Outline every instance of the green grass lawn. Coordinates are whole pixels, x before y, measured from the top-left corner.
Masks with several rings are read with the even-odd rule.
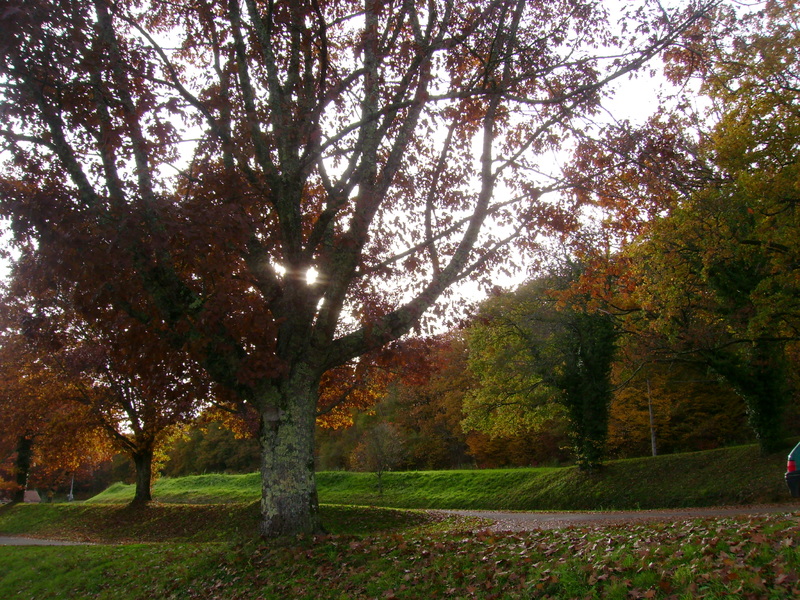
[[[263,543],[222,526],[230,538],[196,535],[197,531],[152,532],[171,518],[185,519],[197,506],[172,514],[175,504],[159,515],[143,515],[148,525],[142,528],[143,542],[77,547],[0,547],[0,598],[63,598],[131,600],[324,599],[332,600],[473,598],[480,599],[622,599],[636,598],[679,599],[797,598],[800,593],[800,513],[746,518],[690,520],[668,525],[632,525],[625,527],[585,527],[512,534],[494,534],[481,529],[478,523],[462,520],[429,520],[419,513],[341,507],[343,533]],[[216,525],[226,522],[208,514],[238,505],[209,505],[194,520]],[[31,515],[48,511],[52,506],[24,507]],[[13,511],[0,517],[0,529],[7,528],[7,517],[21,517]],[[87,511],[109,511],[103,504],[85,507]],[[109,513],[95,527],[106,527]],[[361,533],[349,533],[350,527],[358,524]],[[62,512],[62,524],[72,519]],[[110,528],[120,534],[125,525]]]
[[[787,492],[783,477],[788,450],[764,457],[754,445],[702,452],[613,461],[596,474],[581,473],[576,467],[422,472],[393,472],[383,474],[384,494],[378,494],[375,475],[369,473],[323,472],[317,475],[320,501],[324,503],[410,508],[492,509],[513,510],[579,510],[661,508],[776,502],[787,499]],[[235,475],[212,474],[173,479],[161,478],[154,486],[154,498],[161,502],[194,503],[246,502],[258,500],[260,493],[259,474]],[[115,484],[88,502],[99,503],[127,503],[133,498],[133,486]]]
[[[486,508],[628,508],[635,506],[678,506],[790,499],[782,481],[785,455],[761,456],[754,447],[742,447],[711,452],[616,462],[600,473],[586,476],[573,469],[535,469],[388,474],[384,497],[377,496],[373,475],[323,472],[319,477],[323,519],[329,534],[268,541],[258,540],[258,476],[208,476],[158,481],[155,504],[134,509],[125,505],[133,490],[119,484],[87,503],[24,505],[0,507],[0,535],[24,535],[94,542],[98,545],[62,547],[0,547],[0,598],[38,600],[44,598],[144,600],[313,599],[349,600],[374,599],[607,599],[654,598],[665,600],[763,598],[800,598],[800,512],[736,518],[692,519],[669,524],[633,524],[623,527],[598,525],[521,533],[490,533],[481,520],[355,504],[386,504]]]

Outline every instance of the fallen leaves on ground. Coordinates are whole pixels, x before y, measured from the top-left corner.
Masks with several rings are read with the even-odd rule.
[[[800,516],[788,514],[729,518],[714,518],[682,521],[670,524],[639,524],[622,527],[578,527],[562,530],[508,534],[466,529],[423,530],[366,537],[332,536],[301,538],[289,545],[244,545],[236,548],[219,568],[182,589],[174,598],[365,598],[470,598],[493,599],[532,598],[666,598],[800,598],[798,535],[800,531]]]

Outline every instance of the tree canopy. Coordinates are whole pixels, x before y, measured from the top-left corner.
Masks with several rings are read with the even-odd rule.
[[[618,251],[593,273],[596,280],[611,277],[616,283],[611,304],[629,315],[627,327],[658,341],[660,358],[705,364],[730,383],[746,400],[751,423],[765,452],[776,448],[782,438],[783,410],[789,397],[789,366],[798,338],[798,149],[798,64],[796,55],[798,6],[795,2],[767,2],[743,16],[731,7],[721,7],[710,35],[699,35],[690,45],[668,52],[668,72],[675,80],[695,76],[706,104],[698,109],[686,102],[681,110],[656,115],[643,129],[614,128],[608,138],[585,149],[576,165],[603,165],[605,175],[592,182],[582,181],[579,189],[626,225],[620,229],[608,228],[606,233],[616,241]]]

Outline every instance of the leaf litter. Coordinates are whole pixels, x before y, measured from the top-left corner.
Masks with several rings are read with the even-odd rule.
[[[354,599],[405,598],[557,599],[652,598],[675,600],[686,598],[800,598],[800,553],[797,541],[800,534],[800,518],[797,513],[740,517],[695,519],[668,523],[637,523],[626,525],[595,525],[553,530],[506,533],[488,530],[479,522],[472,529],[464,518],[451,527],[418,528],[399,533],[360,537],[335,535],[300,539],[290,545],[241,546],[236,552],[247,554],[247,560],[223,568],[205,578],[196,579],[175,598],[341,598]]]

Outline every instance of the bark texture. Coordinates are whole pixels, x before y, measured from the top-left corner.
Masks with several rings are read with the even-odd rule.
[[[151,489],[152,475],[153,449],[143,449],[132,454],[136,472],[136,481],[135,494],[131,504],[136,505],[141,505],[149,503],[152,499]]]
[[[314,426],[319,378],[306,368],[298,368],[279,390],[274,390],[263,402],[260,438],[262,457],[261,469],[262,487],[260,535],[268,538],[305,533],[318,533],[323,531],[320,519],[314,467]]]

